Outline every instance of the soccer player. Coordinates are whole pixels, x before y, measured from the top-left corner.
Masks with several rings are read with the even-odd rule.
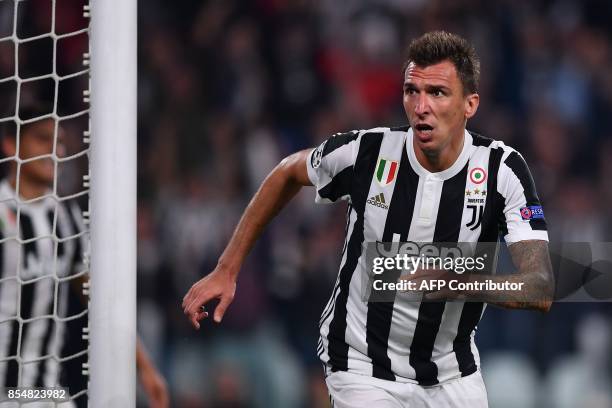
[[[55,174],[55,164],[50,155],[55,152],[59,157],[64,156],[63,133],[59,127],[56,144],[54,119],[48,118],[22,125],[19,132],[7,127],[2,132],[0,145],[5,157],[17,157],[23,161],[19,167],[16,161],[11,161],[8,174],[0,183],[0,239],[5,240],[0,248],[0,387],[71,387],[81,380],[79,391],[86,387],[80,365],[81,359],[68,360],[61,365],[57,358],[85,350],[86,344],[80,345],[81,339],[80,327],[76,327],[76,333],[67,331],[66,323],[48,316],[67,317],[70,300],[79,299],[83,276],[56,283],[55,278],[68,278],[83,270],[81,262],[85,241],[76,235],[84,230],[79,206],[57,201],[50,196]],[[168,407],[168,396],[164,379],[158,372],[139,341],[137,348],[137,363],[141,382],[153,407]],[[21,106],[20,115],[25,118],[41,116],[50,111],[41,106]],[[0,406],[15,406],[13,402],[0,402]],[[73,407],[73,403],[64,403],[57,406]],[[21,356],[21,370],[15,358]],[[63,240],[55,244],[53,236]],[[78,406],[86,401],[79,397]],[[16,317],[26,320],[21,325]],[[47,406],[43,402],[32,406]],[[17,276],[25,283],[17,282]],[[82,304],[77,311],[85,309]],[[74,360],[80,362],[75,368]]]
[[[479,367],[479,357],[474,341],[475,329],[487,303],[504,307],[548,311],[552,303],[553,280],[548,250],[548,237],[542,209],[528,167],[520,154],[503,143],[466,131],[466,123],[478,109],[479,61],[474,49],[464,38],[444,32],[429,32],[410,43],[404,72],[403,104],[410,126],[392,128],[382,127],[334,135],[315,149],[300,151],[284,159],[268,176],[248,206],[215,269],[192,286],[183,299],[183,311],[196,329],[209,312],[202,307],[212,299],[220,300],[214,311],[214,322],[220,322],[235,293],[238,273],[249,251],[265,226],[303,186],[315,185],[317,202],[348,201],[347,230],[338,278],[321,318],[318,352],[325,369],[327,384],[333,407],[487,407],[487,398]],[[497,242],[501,231],[518,271],[502,280],[524,284],[521,291],[464,291],[459,295],[472,301],[406,301],[400,297],[388,302],[363,301],[363,277],[366,273],[365,250],[367,242],[409,242],[420,243]],[[501,282],[502,277],[490,275],[492,281]],[[445,291],[426,293],[435,296]]]

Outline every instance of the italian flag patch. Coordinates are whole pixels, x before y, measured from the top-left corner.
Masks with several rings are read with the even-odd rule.
[[[376,179],[380,185],[385,186],[391,183],[396,177],[399,165],[397,161],[388,160],[381,157],[379,157],[375,175]]]

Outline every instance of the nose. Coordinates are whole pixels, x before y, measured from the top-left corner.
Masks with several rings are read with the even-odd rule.
[[[422,92],[418,94],[414,110],[416,115],[423,115],[429,113],[429,106],[426,94]]]

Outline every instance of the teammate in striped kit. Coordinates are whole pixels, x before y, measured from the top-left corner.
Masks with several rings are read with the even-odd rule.
[[[335,135],[313,150],[299,152],[285,159],[273,170],[249,205],[215,270],[192,286],[183,301],[184,311],[196,329],[209,312],[199,308],[215,297],[221,299],[214,312],[214,321],[220,321],[234,295],[236,278],[244,258],[265,225],[303,185],[315,185],[317,202],[348,201],[347,230],[338,278],[321,318],[318,353],[325,367],[326,379],[332,403],[339,407],[487,407],[486,391],[480,374],[478,352],[474,342],[475,329],[487,303],[508,307],[548,311],[552,301],[553,281],[547,245],[548,238],[543,213],[528,167],[520,154],[503,143],[466,131],[466,123],[476,112],[479,102],[478,89],[479,63],[473,47],[461,37],[443,32],[428,33],[411,43],[405,69],[403,102],[410,126],[364,130]],[[501,232],[519,271],[503,280],[525,284],[524,289],[516,292],[486,291],[464,291],[459,295],[473,302],[445,301],[458,295],[444,290],[427,293],[440,301],[406,301],[400,297],[388,302],[364,301],[365,248],[368,242],[459,243],[497,242]],[[501,281],[503,277],[487,276],[492,281]]]
[[[59,360],[52,358],[39,359],[44,356],[62,356],[63,338],[65,334],[65,324],[53,317],[67,317],[69,282],[57,283],[57,297],[55,277],[64,278],[83,268],[79,261],[84,241],[77,234],[82,230],[79,206],[59,204],[50,195],[48,186],[52,184],[55,172],[53,160],[48,157],[26,162],[19,167],[19,197],[32,202],[18,204],[16,191],[17,179],[17,165],[13,163],[6,178],[0,182],[0,235],[4,241],[0,249],[0,275],[2,279],[0,290],[0,387],[49,387],[58,385],[61,372]],[[19,144],[19,158],[26,159],[49,154],[53,151],[54,123],[50,118],[22,126]],[[5,132],[10,134],[2,135],[2,150],[6,157],[15,156],[17,151],[16,139],[13,132]],[[55,244],[53,236],[67,240]],[[62,148],[59,142],[57,155],[62,155]],[[22,358],[21,371],[17,359],[17,355]],[[25,283],[21,284],[17,281],[17,275]],[[20,324],[16,317],[20,317],[25,320]],[[69,402],[59,406],[72,406]],[[15,403],[5,402],[9,406]]]
[[[80,299],[84,267],[81,261],[87,241],[81,231],[85,230],[79,206],[72,200],[57,201],[49,187],[54,184],[55,164],[50,156],[54,151],[59,158],[64,156],[62,128],[58,128],[58,137],[55,141],[55,124],[54,119],[46,118],[21,125],[18,143],[15,129],[5,126],[2,130],[0,145],[5,157],[18,157],[23,161],[19,167],[11,161],[8,175],[0,183],[0,237],[3,241],[0,247],[0,391],[0,407],[17,407],[17,402],[6,401],[5,387],[69,387],[72,394],[87,388],[86,378],[81,374],[81,363],[86,362],[86,355],[60,362],[59,360],[86,352],[87,344],[81,338],[85,307]],[[168,406],[168,396],[164,380],[157,370],[139,342],[137,346],[137,362],[139,376],[152,407],[164,408]],[[20,113],[23,118],[44,116],[51,109],[32,104],[21,106]],[[74,402],[58,403],[58,407],[87,406],[86,398],[79,398]],[[54,403],[39,402],[26,404],[31,408],[55,407]]]

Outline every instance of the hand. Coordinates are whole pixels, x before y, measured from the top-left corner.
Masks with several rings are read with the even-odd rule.
[[[151,365],[147,365],[139,370],[140,381],[147,396],[151,408],[169,408],[169,397],[166,382],[159,372]]]
[[[202,307],[215,298],[220,300],[214,311],[214,322],[220,323],[228,307],[231,303],[234,297],[236,286],[236,282],[231,278],[229,273],[225,270],[220,270],[218,266],[213,272],[196,282],[189,290],[183,299],[182,305],[184,313],[196,329],[200,328],[199,321],[205,319],[210,314]]]
[[[424,291],[423,299],[427,300],[457,300],[466,298],[462,294],[455,290],[451,290],[449,287],[449,281],[454,280],[465,280],[465,276],[443,269],[424,269],[420,268],[413,274],[400,276],[400,280],[409,281],[414,283],[414,287],[421,288],[422,283],[426,282],[428,287],[433,289]]]

